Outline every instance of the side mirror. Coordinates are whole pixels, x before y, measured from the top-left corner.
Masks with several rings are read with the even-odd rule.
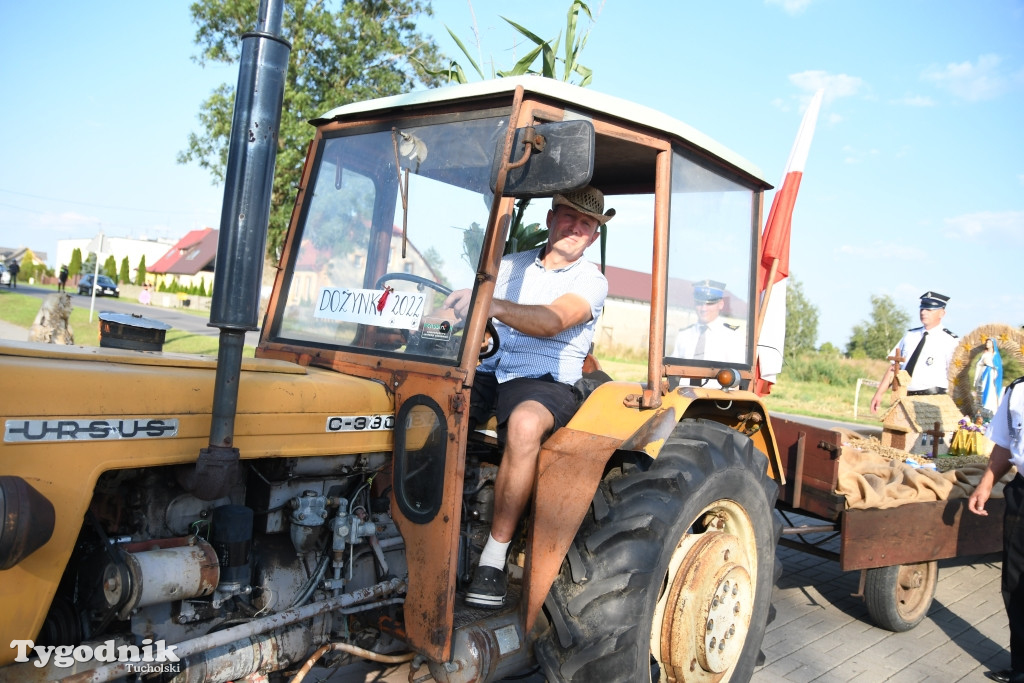
[[[530,135],[543,137],[543,149],[535,146],[525,164],[510,170],[507,176],[503,195],[520,198],[551,196],[555,192],[578,188],[588,184],[593,174],[595,133],[593,125],[588,121],[577,120],[542,124],[516,130],[509,162],[513,164],[522,158],[526,151],[525,139]],[[493,193],[496,187],[503,143],[502,139],[495,150],[490,179],[490,188]]]

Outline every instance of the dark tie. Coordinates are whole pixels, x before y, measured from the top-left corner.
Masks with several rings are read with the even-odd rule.
[[[925,330],[919,343],[912,354],[905,368],[905,369],[912,377],[913,372],[922,350],[925,344],[928,333]]]
[[[699,325],[700,333],[695,348],[693,357],[696,359],[704,359],[707,325]]]

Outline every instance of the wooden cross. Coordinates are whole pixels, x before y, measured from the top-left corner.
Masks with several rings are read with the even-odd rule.
[[[924,433],[932,436],[932,453],[930,457],[935,460],[938,456],[938,449],[939,439],[944,433],[940,428],[940,422],[936,421],[932,430],[926,430]]]
[[[892,364],[892,378],[891,387],[894,392],[898,391],[900,386],[899,379],[899,373],[903,362],[907,360],[907,358],[903,357],[899,348],[897,348],[894,354],[887,358]]]

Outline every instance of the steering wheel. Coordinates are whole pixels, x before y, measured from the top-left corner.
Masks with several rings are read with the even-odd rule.
[[[399,272],[386,273],[379,277],[375,284],[375,289],[382,289],[386,281],[393,280],[399,280],[406,281],[433,289],[447,297],[454,290],[442,284],[415,274]],[[485,335],[478,358],[482,360],[489,358],[496,354],[500,347],[499,337],[491,319],[488,318],[485,330]]]
[[[379,277],[375,285],[375,289],[379,289],[383,288],[384,283],[390,280],[400,280],[412,282],[418,285],[428,287],[437,291],[446,296],[451,294],[452,290],[444,285],[414,274],[401,272],[387,273]]]

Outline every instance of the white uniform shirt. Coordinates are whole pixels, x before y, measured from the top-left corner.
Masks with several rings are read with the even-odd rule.
[[[672,356],[677,358],[694,359],[741,363],[745,361],[744,335],[740,331],[738,326],[729,324],[719,319],[715,319],[707,326],[697,323],[682,329],[676,338]],[[698,341],[702,327],[706,327],[704,349],[703,354],[699,359],[695,354]]]
[[[926,390],[935,387],[948,390],[948,381],[949,369],[958,339],[943,328],[935,327],[928,331],[928,335],[924,339],[925,344],[912,373],[908,391]],[[905,360],[900,369],[905,369],[922,338],[925,328],[921,326],[908,331],[889,355],[895,354],[897,349]]]
[[[1009,450],[1011,457],[1010,462],[1017,468],[1018,472],[1024,472],[1024,409],[1024,382],[1017,380],[1005,393],[994,416],[989,424],[986,436],[996,444]]]

